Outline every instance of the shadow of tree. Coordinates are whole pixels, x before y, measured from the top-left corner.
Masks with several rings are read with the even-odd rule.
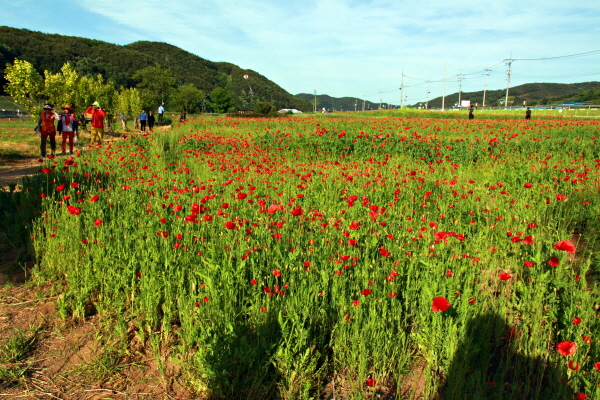
[[[492,312],[489,312],[475,317],[468,323],[465,338],[460,344],[449,369],[446,385],[439,390],[439,398],[446,400],[462,399],[469,400],[498,400],[535,399],[546,400],[571,398],[572,392],[562,379],[566,379],[566,374],[554,366],[547,357],[530,357],[523,355],[518,336],[506,323],[502,317]]]

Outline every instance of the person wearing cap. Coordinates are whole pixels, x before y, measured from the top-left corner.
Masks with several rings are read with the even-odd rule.
[[[54,122],[59,119],[58,115],[54,110],[54,106],[47,104],[43,106],[44,111],[40,115],[35,128],[34,132],[39,132],[41,141],[40,148],[42,157],[46,157],[46,149],[47,145],[48,137],[50,138],[50,145],[52,154],[54,154],[56,145],[55,137],[56,135],[56,130]]]
[[[104,117],[106,116],[106,112],[102,109],[97,100],[92,105],[87,108],[86,113],[92,115],[91,141],[90,144],[94,144],[97,135],[99,141],[97,143],[101,144],[103,140],[104,130]]]
[[[62,154],[65,155],[66,153],[66,145],[67,137],[69,140],[69,147],[70,151],[69,154],[72,155],[73,153],[74,139],[77,134],[78,128],[78,123],[76,119],[72,109],[70,105],[66,105],[61,108],[65,111],[59,115],[59,120],[57,129],[62,135]]]

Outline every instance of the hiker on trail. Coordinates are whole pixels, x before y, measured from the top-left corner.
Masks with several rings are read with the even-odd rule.
[[[58,114],[54,111],[54,106],[47,104],[43,106],[44,111],[40,115],[35,128],[34,132],[39,132],[41,141],[40,147],[41,153],[41,157],[46,157],[46,149],[48,137],[50,137],[50,145],[52,154],[54,154],[56,146],[55,135],[56,137],[56,129],[54,123],[54,121],[58,120],[59,118]]]
[[[152,113],[152,111],[149,111],[148,114],[148,129],[151,131],[153,131],[155,122],[155,118]]]
[[[65,111],[59,115],[59,120],[57,129],[62,135],[62,155],[66,155],[66,145],[67,137],[69,140],[69,154],[72,155],[73,153],[74,140],[78,130],[78,123],[76,118],[70,105],[66,105],[61,108]]]
[[[530,108],[528,107],[526,111],[525,118],[526,119],[528,120],[531,119],[531,113],[532,113]]]
[[[146,110],[142,109],[140,114],[139,114],[140,130],[141,132],[145,132],[146,128],[146,125],[148,121],[148,114],[144,111]]]
[[[91,139],[90,145],[94,144],[97,135],[98,137],[98,143],[102,144],[104,133],[104,117],[106,116],[106,112],[102,109],[97,100],[92,105],[87,108],[86,113],[88,114],[92,114],[92,118]]]
[[[473,115],[474,109],[475,108],[471,105],[469,109],[469,117],[468,115],[469,120],[474,119],[474,113]]]
[[[161,123],[163,122],[164,107],[164,103],[158,107],[158,122]]]

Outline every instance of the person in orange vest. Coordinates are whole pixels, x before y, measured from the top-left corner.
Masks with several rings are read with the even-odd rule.
[[[87,108],[86,113],[88,114],[92,114],[91,142],[90,144],[94,144],[97,135],[99,139],[98,143],[101,144],[103,140],[104,132],[104,117],[106,116],[106,112],[102,109],[97,100],[92,105]]]
[[[73,152],[74,139],[77,134],[78,128],[78,123],[72,109],[70,105],[66,105],[61,108],[65,111],[59,115],[59,120],[57,129],[62,135],[62,155],[66,155],[66,145],[67,137],[69,140],[70,156]]]
[[[35,128],[33,132],[39,132],[41,140],[40,148],[41,152],[41,157],[47,157],[46,150],[48,136],[50,139],[50,145],[52,154],[54,154],[56,145],[55,137],[56,135],[56,130],[54,122],[59,119],[58,115],[54,110],[54,106],[47,104],[43,106],[44,111],[40,115]]]

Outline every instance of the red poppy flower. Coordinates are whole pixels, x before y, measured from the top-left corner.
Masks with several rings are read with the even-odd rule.
[[[298,207],[300,208],[297,208],[291,211],[291,214],[294,216],[300,216],[303,212],[302,208]]]
[[[396,292],[390,292],[389,295],[389,297],[397,297],[398,293]]]
[[[594,362],[594,368],[598,371],[600,372],[600,362],[596,362],[595,364]]]
[[[566,357],[566,356],[570,356],[575,354],[577,350],[577,347],[575,343],[571,341],[563,341],[557,344],[557,351],[562,355]]]
[[[581,323],[582,319],[579,317],[575,317],[574,319],[573,317],[572,323],[575,325],[579,325]]]
[[[137,278],[141,278],[141,272],[136,272],[136,276]]]
[[[361,291],[361,294],[365,296],[370,295],[372,293],[372,289],[365,289]]]
[[[535,263],[530,261],[526,261],[525,263],[524,261],[524,264],[526,267],[531,268],[535,266]]]
[[[382,255],[384,257],[389,257],[391,254],[386,248],[382,246],[381,248],[380,246],[380,255]]]
[[[93,197],[89,199],[89,201],[94,202],[95,202],[100,198],[98,197],[100,196],[97,195],[93,196]]]
[[[525,237],[524,242],[525,244],[532,245],[534,244],[534,242],[532,238],[532,235],[529,235]]]
[[[580,367],[579,363],[573,360],[570,360],[568,364],[569,369],[576,371],[580,369]]]
[[[366,381],[367,386],[373,387],[376,386],[377,381],[376,380],[372,378],[368,378]]]
[[[528,182],[529,183],[525,183],[524,186],[526,188],[530,188],[534,185],[533,184]]]
[[[581,392],[576,396],[576,400],[585,400],[587,397],[587,395],[582,392]]]
[[[69,214],[74,215],[79,215],[81,212],[81,208],[79,207],[71,206],[67,206],[67,211],[68,209]]]
[[[257,283],[258,282],[254,279],[253,279],[248,282],[252,285],[256,285]]]
[[[554,249],[559,250],[565,251],[569,253],[575,253],[576,249],[574,245],[568,240],[563,240],[565,241],[561,241],[557,242],[554,246]]]
[[[225,223],[225,228],[228,229],[236,229],[237,227],[235,223],[231,221],[229,221]]]
[[[279,270],[273,270],[272,273],[275,277],[280,277],[281,275],[281,271]]]
[[[304,267],[309,267],[311,266],[311,262],[309,261],[304,261],[303,263]]]
[[[446,311],[451,305],[448,300],[444,297],[434,297],[432,303],[432,310],[433,312]]]
[[[95,225],[96,227],[102,224],[103,222],[103,220],[101,219],[96,219],[94,223],[94,227]]]
[[[552,267],[557,267],[559,264],[559,259],[557,257],[553,257],[548,261],[548,265],[550,265]]]
[[[468,302],[471,304],[476,303],[476,299],[472,297],[468,299]]]
[[[358,306],[360,305],[360,301],[358,300],[353,300],[352,305],[354,306]]]
[[[498,275],[499,279],[504,281],[506,280],[510,280],[512,277],[509,273],[505,272],[503,272]]]
[[[592,340],[590,336],[584,336],[586,335],[582,336],[582,340],[586,343],[591,344],[592,342]]]

